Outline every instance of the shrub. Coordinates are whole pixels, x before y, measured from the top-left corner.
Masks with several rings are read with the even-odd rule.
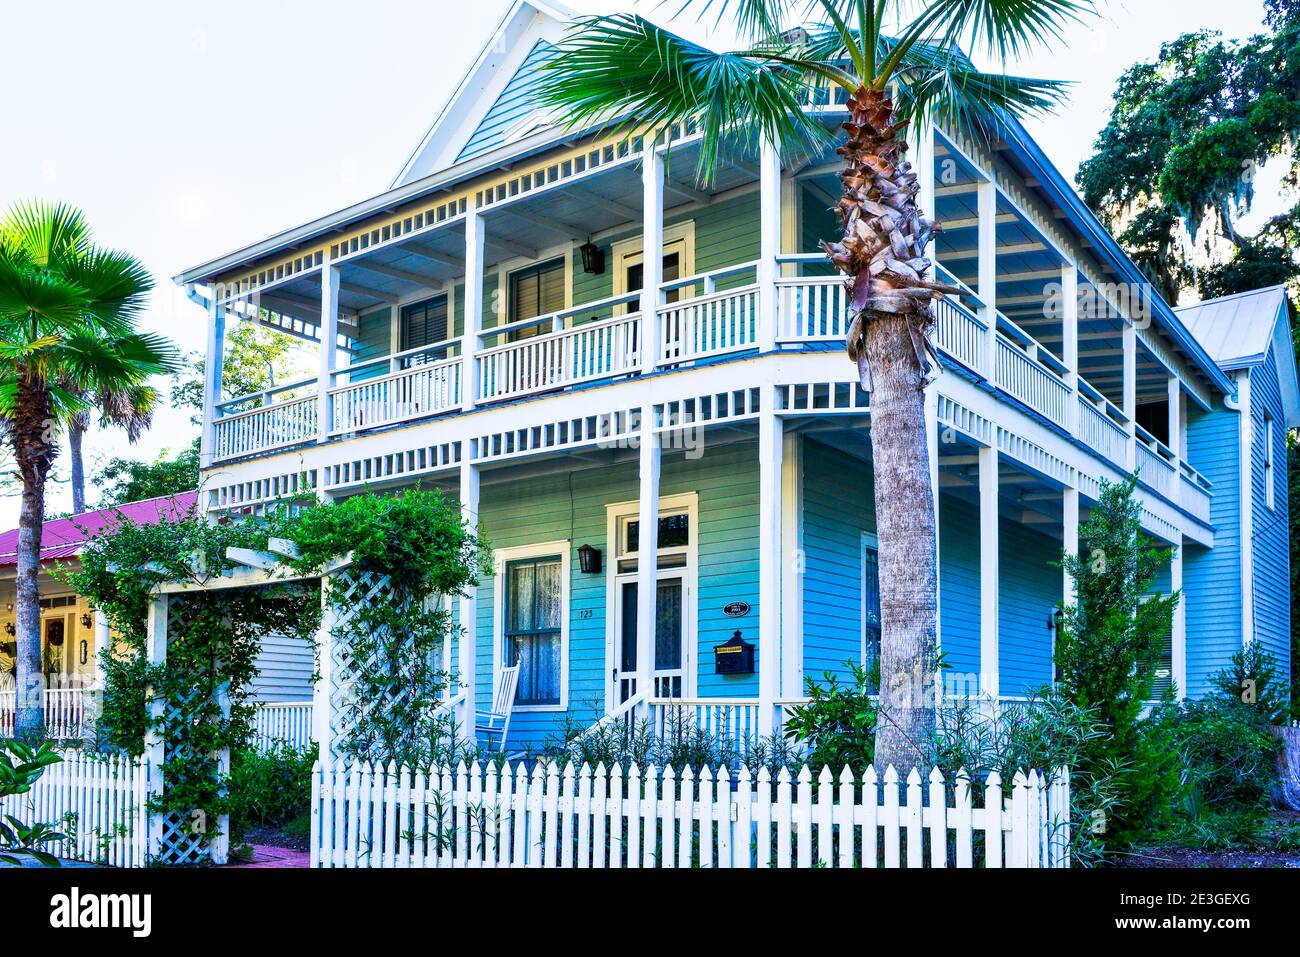
[[[311,802],[311,771],[316,758],[315,744],[301,749],[282,744],[265,751],[247,748],[232,752],[228,791],[232,835],[237,843],[250,826],[281,827],[310,812]]]
[[[845,765],[858,770],[871,763],[874,757],[874,738],[879,710],[871,698],[872,690],[879,684],[872,672],[849,661],[847,665],[853,677],[853,685],[841,685],[835,675],[824,671],[825,685],[818,684],[813,678],[806,679],[807,704],[793,707],[785,720],[784,731],[786,738],[800,742],[808,751],[807,762],[814,771],[829,765],[837,774]]]
[[[1233,655],[1230,665],[1213,675],[1210,680],[1213,687],[1228,700],[1257,706],[1266,720],[1273,724],[1285,725],[1290,713],[1289,688],[1277,669],[1276,659],[1257,641],[1252,641]]]

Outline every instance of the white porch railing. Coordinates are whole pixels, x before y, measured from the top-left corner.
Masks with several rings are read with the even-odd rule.
[[[892,767],[879,780],[873,767],[862,773],[782,769],[774,778],[765,767],[755,777],[744,767],[734,777],[725,766],[715,770],[637,768],[511,764],[481,766],[476,762],[469,767],[394,768],[318,763],[312,774],[311,861],[312,867],[553,868],[1069,867],[1070,854],[1069,771],[1017,773],[1008,797],[996,772],[980,783],[959,772],[949,782],[936,769],[925,783],[915,769],[903,784]]]
[[[1198,519],[1208,524],[1210,519],[1212,483],[1183,460],[1180,464],[1181,480],[1180,487],[1181,503],[1185,509]]]
[[[997,385],[1029,407],[1063,428],[1070,428],[1069,409],[1071,390],[1061,377],[1045,365],[1040,356],[1040,347],[1029,337],[1023,345],[998,332],[996,350],[995,380]]]
[[[667,365],[751,349],[757,345],[758,285],[752,284],[738,289],[711,293],[659,307],[660,335],[658,364]]]
[[[735,699],[713,698],[693,699],[655,698],[648,701],[650,723],[654,734],[660,740],[685,740],[693,733],[706,735],[713,744],[738,755],[745,755],[760,738],[760,702],[755,699]]]
[[[76,750],[61,751],[62,761],[46,768],[29,793],[0,797],[0,815],[11,815],[26,824],[48,823],[67,838],[41,849],[64,858],[120,867],[141,867],[145,865],[148,826],[145,810],[148,778],[145,759],[122,756],[102,756]]]
[[[935,302],[933,309],[936,320],[936,341],[939,348],[974,372],[982,370],[987,339],[987,325],[957,300],[950,296]]]
[[[215,440],[214,456],[219,460],[286,447],[315,439],[317,435],[317,397],[311,395],[237,413],[217,419],[214,424]]]
[[[1078,397],[1079,411],[1079,436],[1086,444],[1118,466],[1124,469],[1128,439],[1127,431],[1109,415],[1083,394]]]
[[[254,712],[252,745],[259,751],[270,750],[279,744],[297,748],[307,747],[313,741],[313,706],[311,701],[301,702],[270,702],[256,704]]]
[[[416,365],[378,377],[351,383],[331,390],[332,414],[331,434],[349,433],[429,416],[461,407],[462,362],[459,356]]]
[[[512,331],[552,327],[557,330],[483,349],[475,357],[479,373],[478,401],[486,402],[509,399],[630,373],[639,368],[641,329],[640,314],[635,312],[562,329],[565,322],[584,313],[600,311],[636,300],[636,293],[587,304],[547,316],[483,330],[483,338],[499,337]]]
[[[47,737],[60,740],[74,740],[83,738],[89,729],[87,725],[87,690],[80,688],[45,689],[43,703]],[[13,736],[16,705],[16,692],[0,692],[0,737]]]
[[[1171,459],[1173,454],[1170,450],[1139,426],[1134,430],[1137,437],[1136,446],[1136,462],[1141,480],[1171,501],[1180,502],[1180,493],[1177,470]]]
[[[843,342],[847,335],[849,326],[849,311],[846,288],[842,276],[784,278],[777,279],[778,311],[777,341],[783,343],[814,342]]]

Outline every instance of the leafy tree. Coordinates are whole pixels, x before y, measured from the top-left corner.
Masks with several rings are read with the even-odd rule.
[[[1288,180],[1293,188],[1300,173],[1294,148],[1300,127],[1300,0],[1265,0],[1265,31],[1242,41],[1226,41],[1210,31],[1186,33],[1162,45],[1156,59],[1131,66],[1116,84],[1112,116],[1095,141],[1093,156],[1082,164],[1076,178],[1086,202],[1099,214],[1169,302],[1177,302],[1181,292],[1198,280],[1202,296],[1218,296],[1294,280],[1300,273],[1293,251],[1300,236],[1300,203],[1269,220],[1253,235],[1241,233],[1237,220],[1252,205],[1256,168],[1274,157],[1290,157]]]
[[[111,458],[91,481],[100,491],[98,508],[111,507],[145,499],[174,495],[196,489],[199,484],[199,442],[196,438],[189,446],[169,458],[165,452],[152,462],[119,458]]]
[[[289,380],[311,374],[308,359],[298,340],[286,333],[250,322],[238,322],[226,335],[222,369],[222,397],[228,399],[253,394],[283,384]],[[193,352],[187,358],[184,367],[174,380],[170,395],[173,406],[196,410],[191,421],[199,423],[203,406],[205,359],[201,352]]]
[[[1153,698],[1154,671],[1150,664],[1159,658],[1180,594],[1153,594],[1157,572],[1170,560],[1172,549],[1156,547],[1140,529],[1140,504],[1134,497],[1136,475],[1115,484],[1102,479],[1099,499],[1081,530],[1078,555],[1062,554],[1060,564],[1076,581],[1075,601],[1064,605],[1057,636],[1055,659],[1061,692],[1077,706],[1093,711],[1108,733],[1089,742],[1083,753],[1083,771],[1096,779],[1118,772],[1122,796],[1116,810],[1120,829],[1136,820],[1162,791],[1169,768],[1157,755],[1143,753],[1143,739],[1137,723],[1144,705]]]
[[[1256,707],[1266,723],[1285,724],[1290,708],[1287,685],[1278,671],[1276,661],[1260,642],[1252,641],[1234,654],[1229,665],[1212,676],[1211,682],[1224,698]]]
[[[150,426],[157,399],[157,391],[149,385],[136,385],[114,391],[102,391],[82,398],[88,398],[99,411],[101,427],[115,426],[125,431],[129,442],[135,443]],[[71,416],[67,426],[69,450],[72,500],[72,513],[80,513],[86,510],[86,499],[83,440],[90,423],[90,411],[83,411]],[[64,387],[72,391],[77,389],[77,383],[65,382]]]
[[[876,746],[877,761],[905,768],[930,761],[935,722],[932,692],[917,683],[932,681],[936,670],[936,565],[933,502],[924,425],[924,388],[935,373],[932,300],[952,290],[928,278],[932,264],[925,252],[937,226],[917,205],[918,178],[907,159],[906,127],[930,117],[980,136],[979,120],[1000,113],[1021,114],[1050,108],[1062,94],[1061,84],[979,71],[959,48],[964,42],[988,49],[999,61],[1037,42],[1056,39],[1062,24],[1092,7],[1073,0],[930,0],[919,4],[892,0],[722,0],[687,0],[682,6],[729,15],[747,46],[721,54],[671,34],[635,14],[586,18],[545,65],[538,96],[577,128],[614,124],[631,136],[693,119],[703,134],[697,176],[707,183],[722,152],[766,139],[789,151],[835,144],[842,163],[842,195],[836,208],[843,235],[822,245],[832,263],[845,276],[853,318],[846,345],[864,386],[871,393],[882,612],[882,694]],[[828,90],[847,96],[842,140],[804,107]],[[790,18],[803,15],[808,26],[786,31]]]
[[[0,417],[22,481],[16,585],[16,606],[18,703],[15,720],[15,736],[40,736],[43,726],[43,708],[38,575],[46,481],[57,455],[59,427],[91,407],[85,395],[117,392],[142,386],[149,376],[170,371],[173,351],[164,338],[136,332],[135,321],[144,306],[152,281],[143,265],[128,254],[96,247],[82,213],[65,205],[19,204],[0,221]]]

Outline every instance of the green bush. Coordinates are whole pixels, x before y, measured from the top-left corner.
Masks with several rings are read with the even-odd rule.
[[[309,813],[311,805],[311,773],[316,757],[316,745],[298,748],[282,744],[265,751],[246,748],[232,753],[228,789],[231,830],[236,843],[242,839],[247,829],[254,826],[282,827]]]
[[[1256,706],[1266,720],[1273,724],[1285,725],[1290,713],[1289,688],[1284,679],[1278,672],[1276,660],[1258,641],[1252,641],[1234,654],[1228,667],[1221,670],[1211,677],[1211,684],[1228,700]]]
[[[815,773],[827,765],[838,774],[846,765],[858,771],[873,761],[878,708],[870,696],[878,684],[878,675],[849,661],[847,665],[853,677],[852,685],[841,685],[835,675],[824,671],[825,686],[810,678],[806,679],[806,693],[810,702],[792,708],[784,723],[784,736],[808,748],[807,762]]]

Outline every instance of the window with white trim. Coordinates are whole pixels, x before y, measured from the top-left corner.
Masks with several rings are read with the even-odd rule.
[[[1270,509],[1275,508],[1275,486],[1274,451],[1274,424],[1272,416],[1265,412],[1263,418],[1262,439],[1265,444],[1264,449],[1263,477],[1265,493],[1265,504]]]
[[[878,566],[878,543],[875,534],[862,533],[861,563],[861,660],[863,667],[869,670],[879,661],[881,634],[881,617]]]
[[[562,678],[563,608],[564,596],[562,555],[549,555],[506,562],[504,587],[505,601],[502,657],[506,666],[520,665],[516,703],[523,706],[557,706],[562,704]]]

